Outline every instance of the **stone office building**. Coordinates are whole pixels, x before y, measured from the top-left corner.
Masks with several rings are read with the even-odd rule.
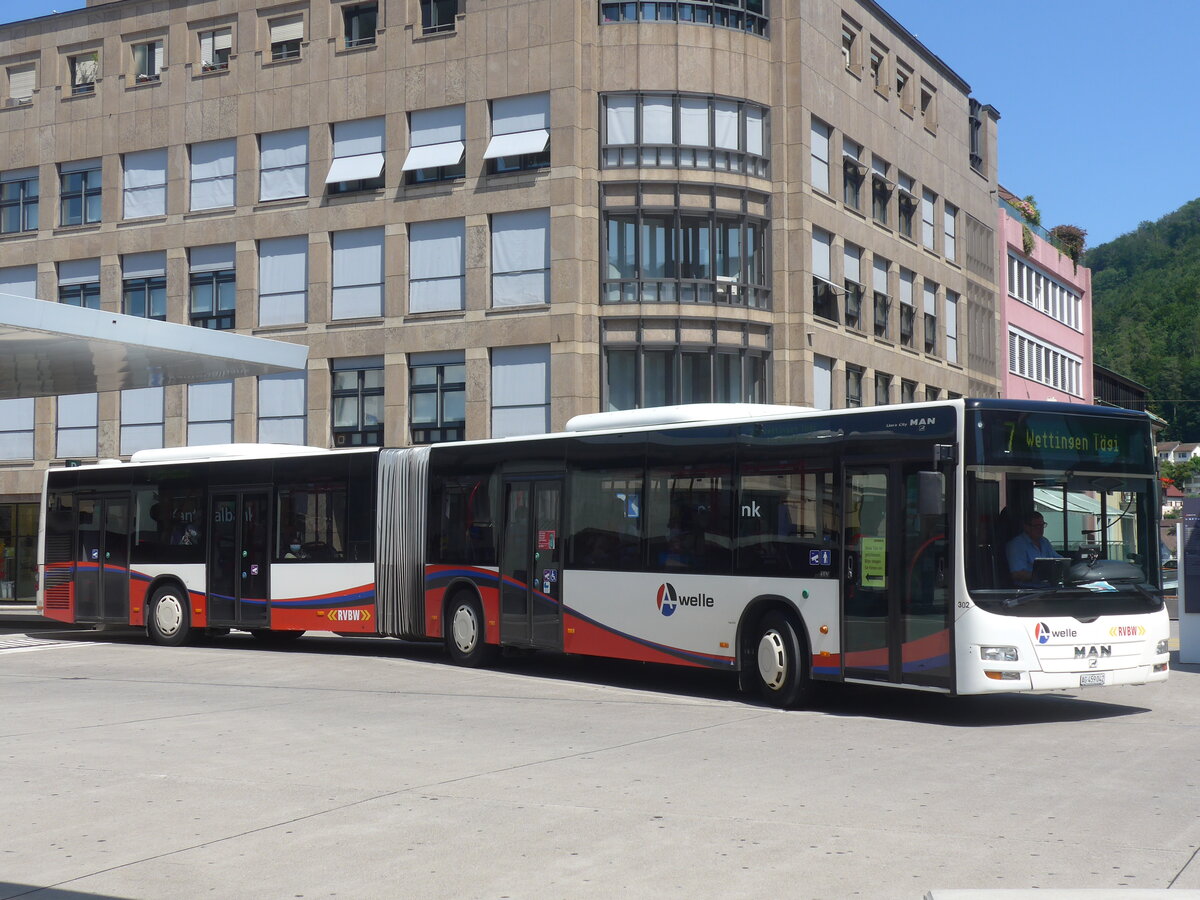
[[[0,442],[0,505],[34,502],[44,466],[66,458],[123,457],[142,447],[236,441],[291,441],[323,446],[390,445],[557,430],[575,413],[696,401],[750,400],[838,407],[996,393],[996,111],[973,100],[966,82],[871,0],[485,0],[90,0],[88,8],[0,26],[0,291],[309,344],[308,373],[106,394],[5,402]]]

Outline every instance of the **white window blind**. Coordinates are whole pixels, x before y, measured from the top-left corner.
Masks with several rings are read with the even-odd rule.
[[[7,295],[34,299],[37,295],[37,269],[36,265],[0,268],[0,295]]]
[[[377,178],[382,173],[384,166],[384,139],[385,119],[381,117],[336,123],[333,127],[333,161],[325,180],[326,184]]]
[[[98,413],[97,409],[98,395],[94,393],[59,396],[57,400],[56,458],[93,457],[97,456],[97,427]]]
[[[192,248],[190,252],[190,272],[202,272],[223,271],[235,269],[235,245],[231,243]]]
[[[308,196],[308,129],[301,128],[263,134],[260,140],[260,201],[266,201]]]
[[[635,143],[636,137],[635,116],[636,104],[634,96],[629,95],[614,95],[606,98],[606,143],[610,145],[629,145]]]
[[[201,32],[200,37],[201,65],[212,66],[221,51],[232,51],[232,33],[230,29]]]
[[[861,255],[861,249],[847,243],[844,248],[844,278],[849,281],[861,284],[861,273],[860,269]]]
[[[164,390],[161,386],[148,388],[124,390],[120,396],[120,453],[125,456],[144,449],[155,449],[163,447]]]
[[[187,391],[188,415],[187,442],[189,446],[232,443],[233,437],[233,383],[230,381],[190,384]]]
[[[125,153],[124,158],[124,174],[123,217],[127,219],[166,215],[166,177],[167,149],[162,149]]]
[[[417,111],[410,114],[410,148],[402,168],[404,172],[455,165],[462,161],[465,150],[465,107],[460,105],[436,109]]]
[[[515,156],[543,152],[549,141],[549,128],[550,106],[548,92],[523,96],[499,99],[492,101],[492,137],[484,154],[485,159]]]
[[[122,274],[125,279],[158,277],[166,275],[166,256],[165,251],[151,251],[142,253],[127,254],[122,257]]]
[[[746,152],[760,156],[764,155],[765,137],[764,112],[762,108],[746,106]]]
[[[811,171],[810,175],[813,188],[828,193],[829,189],[829,127],[813,118],[811,126],[810,142],[811,146]]]
[[[877,256],[873,261],[873,271],[874,291],[887,295],[888,291],[888,264],[886,260]]]
[[[958,327],[957,316],[958,294],[947,290],[946,297],[945,321],[946,335],[946,357],[948,362],[957,363],[958,359],[957,347]]]
[[[501,347],[492,349],[492,438],[498,438],[526,434],[548,433],[549,428],[550,370],[550,349],[548,345]]]
[[[664,97],[645,97],[642,102],[642,131],[641,144],[673,144],[673,104],[671,96]]]
[[[832,384],[833,362],[831,358],[818,355],[813,358],[813,404],[815,409],[830,409],[832,405]]]
[[[0,400],[0,460],[34,459],[35,402],[33,398]]]
[[[550,214],[548,208],[499,214],[492,216],[492,306],[497,307],[549,303]]]
[[[102,168],[102,163],[100,158],[74,161],[59,164],[59,170],[60,174],[67,174],[86,171],[99,170]]]
[[[832,235],[827,232],[814,228],[812,234],[812,263],[814,275],[826,281],[830,281],[831,259],[831,249]]]
[[[270,31],[270,40],[272,44],[296,40],[304,40],[304,24],[302,15],[294,15],[271,20],[269,25]]]
[[[933,249],[935,244],[934,225],[934,206],[936,202],[936,195],[928,190],[924,190],[922,198],[922,242],[925,247]]]
[[[923,293],[924,313],[927,315],[936,315],[936,284],[927,280],[923,284]]]
[[[191,178],[190,209],[200,210],[230,207],[235,205],[236,155],[236,139],[227,139],[193,144],[191,148]]]
[[[308,236],[300,236],[266,239],[259,242],[259,326],[305,322],[306,313],[307,285],[307,258]]]
[[[683,97],[680,102],[680,144],[684,146],[696,146],[705,147],[710,146],[710,128],[709,105],[707,98]]]
[[[100,277],[100,261],[97,257],[92,259],[68,260],[59,263],[58,270],[58,284],[64,286],[99,282]]]
[[[410,279],[409,292],[409,311],[414,313],[443,310],[455,310],[464,308],[464,267],[465,223],[464,219],[449,219],[431,222],[414,223],[409,226],[410,247],[409,258]]]
[[[900,302],[910,306],[914,305],[914,285],[915,273],[905,269],[900,269]]]
[[[258,380],[258,441],[267,443],[305,444],[306,374],[300,373],[266,376],[260,376]]]
[[[21,101],[30,100],[36,85],[36,70],[34,64],[24,66],[8,68],[9,97]]]
[[[740,145],[739,136],[739,119],[737,102],[721,100],[716,100],[713,107],[714,123],[714,143],[716,147],[721,149],[738,150]]]
[[[956,260],[956,221],[957,209],[947,202],[944,206],[944,254],[948,260]]]
[[[383,251],[384,229],[379,227],[357,230],[336,232],[332,235],[333,257],[332,319],[362,318],[382,315],[383,291]]]

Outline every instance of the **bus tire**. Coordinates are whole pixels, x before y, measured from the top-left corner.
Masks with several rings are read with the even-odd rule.
[[[156,590],[151,599],[146,620],[148,634],[155,643],[164,646],[180,646],[188,642],[192,635],[189,604],[186,593],[176,584],[166,584]]]
[[[473,593],[461,591],[456,593],[447,606],[445,641],[448,652],[454,662],[462,666],[476,668],[489,666],[494,663],[500,648],[485,642],[485,619],[480,601]]]
[[[784,709],[796,708],[810,698],[812,687],[805,644],[792,618],[777,610],[771,610],[761,618],[756,632],[757,638],[754,644],[754,679],[764,700],[773,707]]]
[[[278,644],[289,643],[299,638],[306,633],[304,630],[281,630],[258,628],[248,630],[249,632],[256,640],[266,643],[274,643]]]

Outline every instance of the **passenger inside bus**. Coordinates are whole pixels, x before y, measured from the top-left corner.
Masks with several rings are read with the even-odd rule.
[[[305,551],[302,544],[300,534],[294,533],[290,538],[287,551],[284,555],[284,559],[306,559],[308,554]]]
[[[1033,578],[1034,561],[1039,558],[1061,558],[1045,535],[1045,520],[1041,513],[1034,511],[1025,515],[1022,520],[1022,532],[1008,542],[1006,546],[1006,556],[1010,575],[1016,585],[1035,585]]]

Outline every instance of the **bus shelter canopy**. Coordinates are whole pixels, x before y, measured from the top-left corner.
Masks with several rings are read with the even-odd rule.
[[[307,361],[307,346],[8,295],[0,294],[0,399],[28,398],[226,380],[238,377],[304,371]]]

